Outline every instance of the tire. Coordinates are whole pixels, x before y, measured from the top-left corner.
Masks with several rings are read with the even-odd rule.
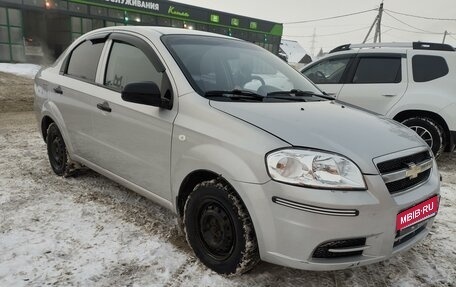
[[[444,133],[442,128],[433,120],[429,118],[423,117],[413,117],[402,121],[402,123],[416,132],[430,147],[436,159],[440,156],[443,151],[445,147],[444,140]]]
[[[50,164],[54,173],[60,176],[64,176],[68,174],[69,168],[69,164],[67,151],[66,146],[60,131],[55,123],[51,123],[47,130],[47,137],[46,139],[48,156]]]
[[[197,185],[187,199],[184,208],[184,217],[183,222],[187,240],[194,252],[201,262],[211,269],[218,273],[228,275],[235,275],[244,273],[252,269],[260,260],[257,242],[253,225],[250,217],[244,205],[239,197],[233,189],[228,185],[216,180],[212,180],[203,182]]]

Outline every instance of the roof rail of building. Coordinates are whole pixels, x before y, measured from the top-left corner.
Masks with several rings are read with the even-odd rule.
[[[412,48],[416,50],[429,50],[452,51],[456,51],[455,48],[450,45],[446,44],[435,43],[423,42],[393,42],[389,43],[375,43],[353,44],[345,44],[332,49],[329,53],[344,51],[352,49],[361,48],[381,48],[385,47],[392,48]]]

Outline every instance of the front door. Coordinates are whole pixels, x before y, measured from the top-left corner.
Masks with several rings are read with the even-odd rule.
[[[122,101],[121,91],[129,83],[152,81],[156,83],[160,89],[163,96],[172,93],[170,81],[160,62],[150,46],[143,40],[129,35],[119,34],[113,34],[108,42],[109,48],[104,75],[102,81],[105,92],[94,95],[98,108],[93,117],[93,136],[97,145],[92,156],[95,164],[167,200],[171,200],[170,191],[170,162],[172,129],[174,120],[177,114],[177,103],[171,110]]]

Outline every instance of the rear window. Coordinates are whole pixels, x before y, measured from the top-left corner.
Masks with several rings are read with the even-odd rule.
[[[94,42],[87,40],[75,48],[72,52],[68,65],[67,74],[87,81],[95,81],[96,73],[98,65],[99,60],[101,55],[104,44],[104,42]]]
[[[353,83],[397,83],[401,82],[401,58],[377,57],[370,57],[366,58],[361,58],[358,65],[357,69],[353,78]]]
[[[421,55],[415,55],[412,59],[413,78],[415,82],[426,82],[434,80],[443,77],[449,73],[449,69],[447,64],[444,58],[439,56]]]

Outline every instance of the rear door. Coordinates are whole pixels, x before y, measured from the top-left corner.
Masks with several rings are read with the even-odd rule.
[[[99,108],[93,115],[93,135],[96,145],[91,156],[95,164],[139,186],[152,192],[166,200],[170,200],[170,164],[171,142],[173,123],[177,113],[177,100],[175,100],[172,110],[122,101],[121,91],[127,84],[148,81],[154,81],[160,89],[163,97],[173,97],[173,89],[165,68],[147,39],[125,33],[112,33],[107,43],[105,63],[102,75],[98,80],[102,86],[103,92],[94,94],[95,102],[94,106]]]
[[[346,71],[348,71],[351,64],[356,55],[357,54],[344,54],[330,57],[323,60],[303,69],[302,73],[314,83],[323,91],[332,96],[337,96],[342,88],[345,80]]]
[[[406,55],[398,53],[359,53],[356,58],[348,73],[348,78],[347,82],[341,89],[337,98],[342,101],[355,105],[380,114],[385,115],[392,107],[404,94],[407,88],[407,70]]]
[[[101,88],[95,83],[96,75],[103,48],[105,44],[105,34],[101,34],[90,39],[85,40],[78,44],[69,54],[65,60],[55,84],[51,90],[53,93],[53,101],[57,106],[62,115],[74,154],[82,157],[87,158],[90,153],[90,147],[92,140],[90,135],[92,130],[91,115],[95,110],[94,101],[91,95],[100,91]]]

